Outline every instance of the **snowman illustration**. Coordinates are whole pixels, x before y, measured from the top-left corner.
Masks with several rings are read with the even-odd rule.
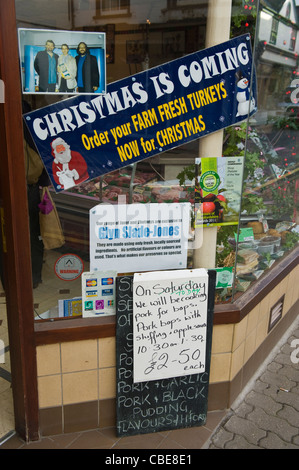
[[[252,112],[255,108],[255,99],[252,97],[250,100],[249,80],[245,77],[244,78],[240,72],[236,74],[237,80],[237,92],[236,97],[238,104],[236,117],[247,115],[247,114]]]

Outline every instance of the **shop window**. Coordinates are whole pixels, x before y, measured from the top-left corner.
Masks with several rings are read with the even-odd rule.
[[[288,2],[286,8],[286,13],[285,15],[287,19],[290,19],[291,9],[291,4],[292,3]]]
[[[297,243],[298,235],[295,230],[298,218],[298,203],[294,197],[298,189],[296,140],[298,129],[297,107],[290,97],[298,94],[290,86],[294,77],[294,70],[284,56],[287,47],[294,51],[297,30],[289,25],[286,29],[282,28],[276,11],[272,20],[269,14],[261,16],[261,26],[257,36],[257,43],[262,45],[262,54],[255,55],[258,89],[258,112],[248,128],[247,121],[240,126],[227,128],[224,132],[223,157],[243,157],[246,161],[243,186],[242,211],[238,225],[223,225],[218,230],[216,267],[229,268],[234,271],[238,267],[233,290],[230,286],[217,291],[217,302],[230,302],[238,296]],[[61,301],[76,299],[82,294],[81,279],[63,279],[54,273],[53,266],[60,266],[61,258],[69,253],[80,258],[85,272],[89,271],[90,254],[89,211],[100,203],[115,205],[120,201],[127,204],[138,203],[189,202],[194,205],[195,195],[195,161],[199,154],[199,141],[195,140],[140,162],[89,180],[61,193],[52,194],[59,214],[66,242],[62,248],[45,251],[43,268],[43,283],[34,290],[34,295],[37,314],[44,318],[46,313],[57,315],[57,291]],[[122,0],[79,0],[73,3],[73,29],[66,22],[63,29],[79,33],[105,31],[107,36],[106,60],[108,85],[119,80],[205,48],[207,2],[203,3],[192,0],[151,0],[147,8],[138,1]],[[253,39],[255,16],[251,13],[252,28],[244,18],[244,9],[232,18],[232,38],[250,30]],[[59,96],[26,95],[34,110],[64,98]],[[251,239],[239,243],[235,240],[242,228],[251,228]],[[24,12],[21,1],[17,1],[18,27],[24,27],[22,21]],[[189,249],[187,267],[193,268],[193,251]],[[53,14],[49,19],[50,27],[55,30],[56,20]],[[28,0],[28,7],[33,8],[39,3],[34,0]],[[43,288],[47,284],[47,303],[43,297]],[[284,39],[286,46],[279,48]],[[208,112],[208,106],[200,112]],[[109,15],[114,17],[107,23]],[[191,242],[194,233],[190,231]],[[279,240],[279,247],[273,244]],[[66,294],[65,286],[70,287]],[[60,2],[65,7],[67,2]],[[37,8],[37,14],[42,14]]]
[[[273,18],[272,21],[271,33],[270,38],[270,44],[276,45],[277,41],[278,28],[279,22],[276,18]]]
[[[176,3],[178,7],[194,5],[198,5],[198,0],[176,0]]]
[[[100,13],[102,15],[107,15],[124,14],[128,14],[130,9],[130,0],[103,0],[97,2],[97,9]]]
[[[297,30],[294,28],[292,28],[290,40],[290,44],[289,48],[291,51],[295,51],[296,39]]]

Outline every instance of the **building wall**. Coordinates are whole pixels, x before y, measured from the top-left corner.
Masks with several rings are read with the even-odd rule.
[[[47,435],[115,425],[116,370],[115,337],[104,338],[37,346],[38,385],[41,434]],[[297,266],[251,311],[238,324],[228,324],[214,325],[213,334],[209,397],[209,411],[228,408],[269,353],[283,333],[295,318],[299,295],[299,266]],[[269,317],[271,309],[284,294],[282,318],[268,334]]]
[[[297,281],[299,273],[299,267],[297,267],[260,302],[240,323],[224,325],[215,325],[213,329],[212,354],[210,377],[210,382],[213,383],[227,381],[232,381],[254,353],[261,345],[268,335],[268,329],[270,310],[283,295],[285,292],[285,297],[283,311],[283,317],[299,297],[299,286]]]

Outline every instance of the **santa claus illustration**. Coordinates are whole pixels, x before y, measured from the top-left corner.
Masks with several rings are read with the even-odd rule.
[[[85,181],[89,178],[86,162],[80,153],[71,150],[69,145],[60,137],[52,141],[51,145],[52,149],[52,154],[54,158],[52,166],[53,177],[55,181],[61,188],[65,190],[70,188]]]

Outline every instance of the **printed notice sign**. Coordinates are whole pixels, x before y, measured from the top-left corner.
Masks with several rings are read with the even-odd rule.
[[[198,182],[197,199],[200,204],[196,213],[195,227],[212,226],[235,225],[239,224],[239,218],[241,205],[242,183],[244,161],[244,157],[220,157],[218,158],[202,158],[197,160],[200,162],[200,174],[198,178]]]
[[[206,368],[206,341],[208,297],[208,272],[204,269],[194,269],[162,272],[138,273],[134,274],[133,291],[133,333],[134,355],[133,367],[134,383],[180,376],[196,374],[204,372]]]
[[[257,111],[256,82],[252,61],[250,35],[246,34],[210,48],[199,51],[128,77],[108,85],[106,95],[78,95],[24,115],[25,121],[34,140],[52,183],[56,193],[65,190],[81,183],[169,150],[242,121]]]
[[[175,203],[163,204],[120,204],[116,205],[102,204],[96,206],[90,210],[90,262],[91,270],[101,270],[112,269],[118,272],[136,272],[160,269],[172,269],[185,268],[187,264],[187,254],[191,204],[187,203],[179,204]]]

